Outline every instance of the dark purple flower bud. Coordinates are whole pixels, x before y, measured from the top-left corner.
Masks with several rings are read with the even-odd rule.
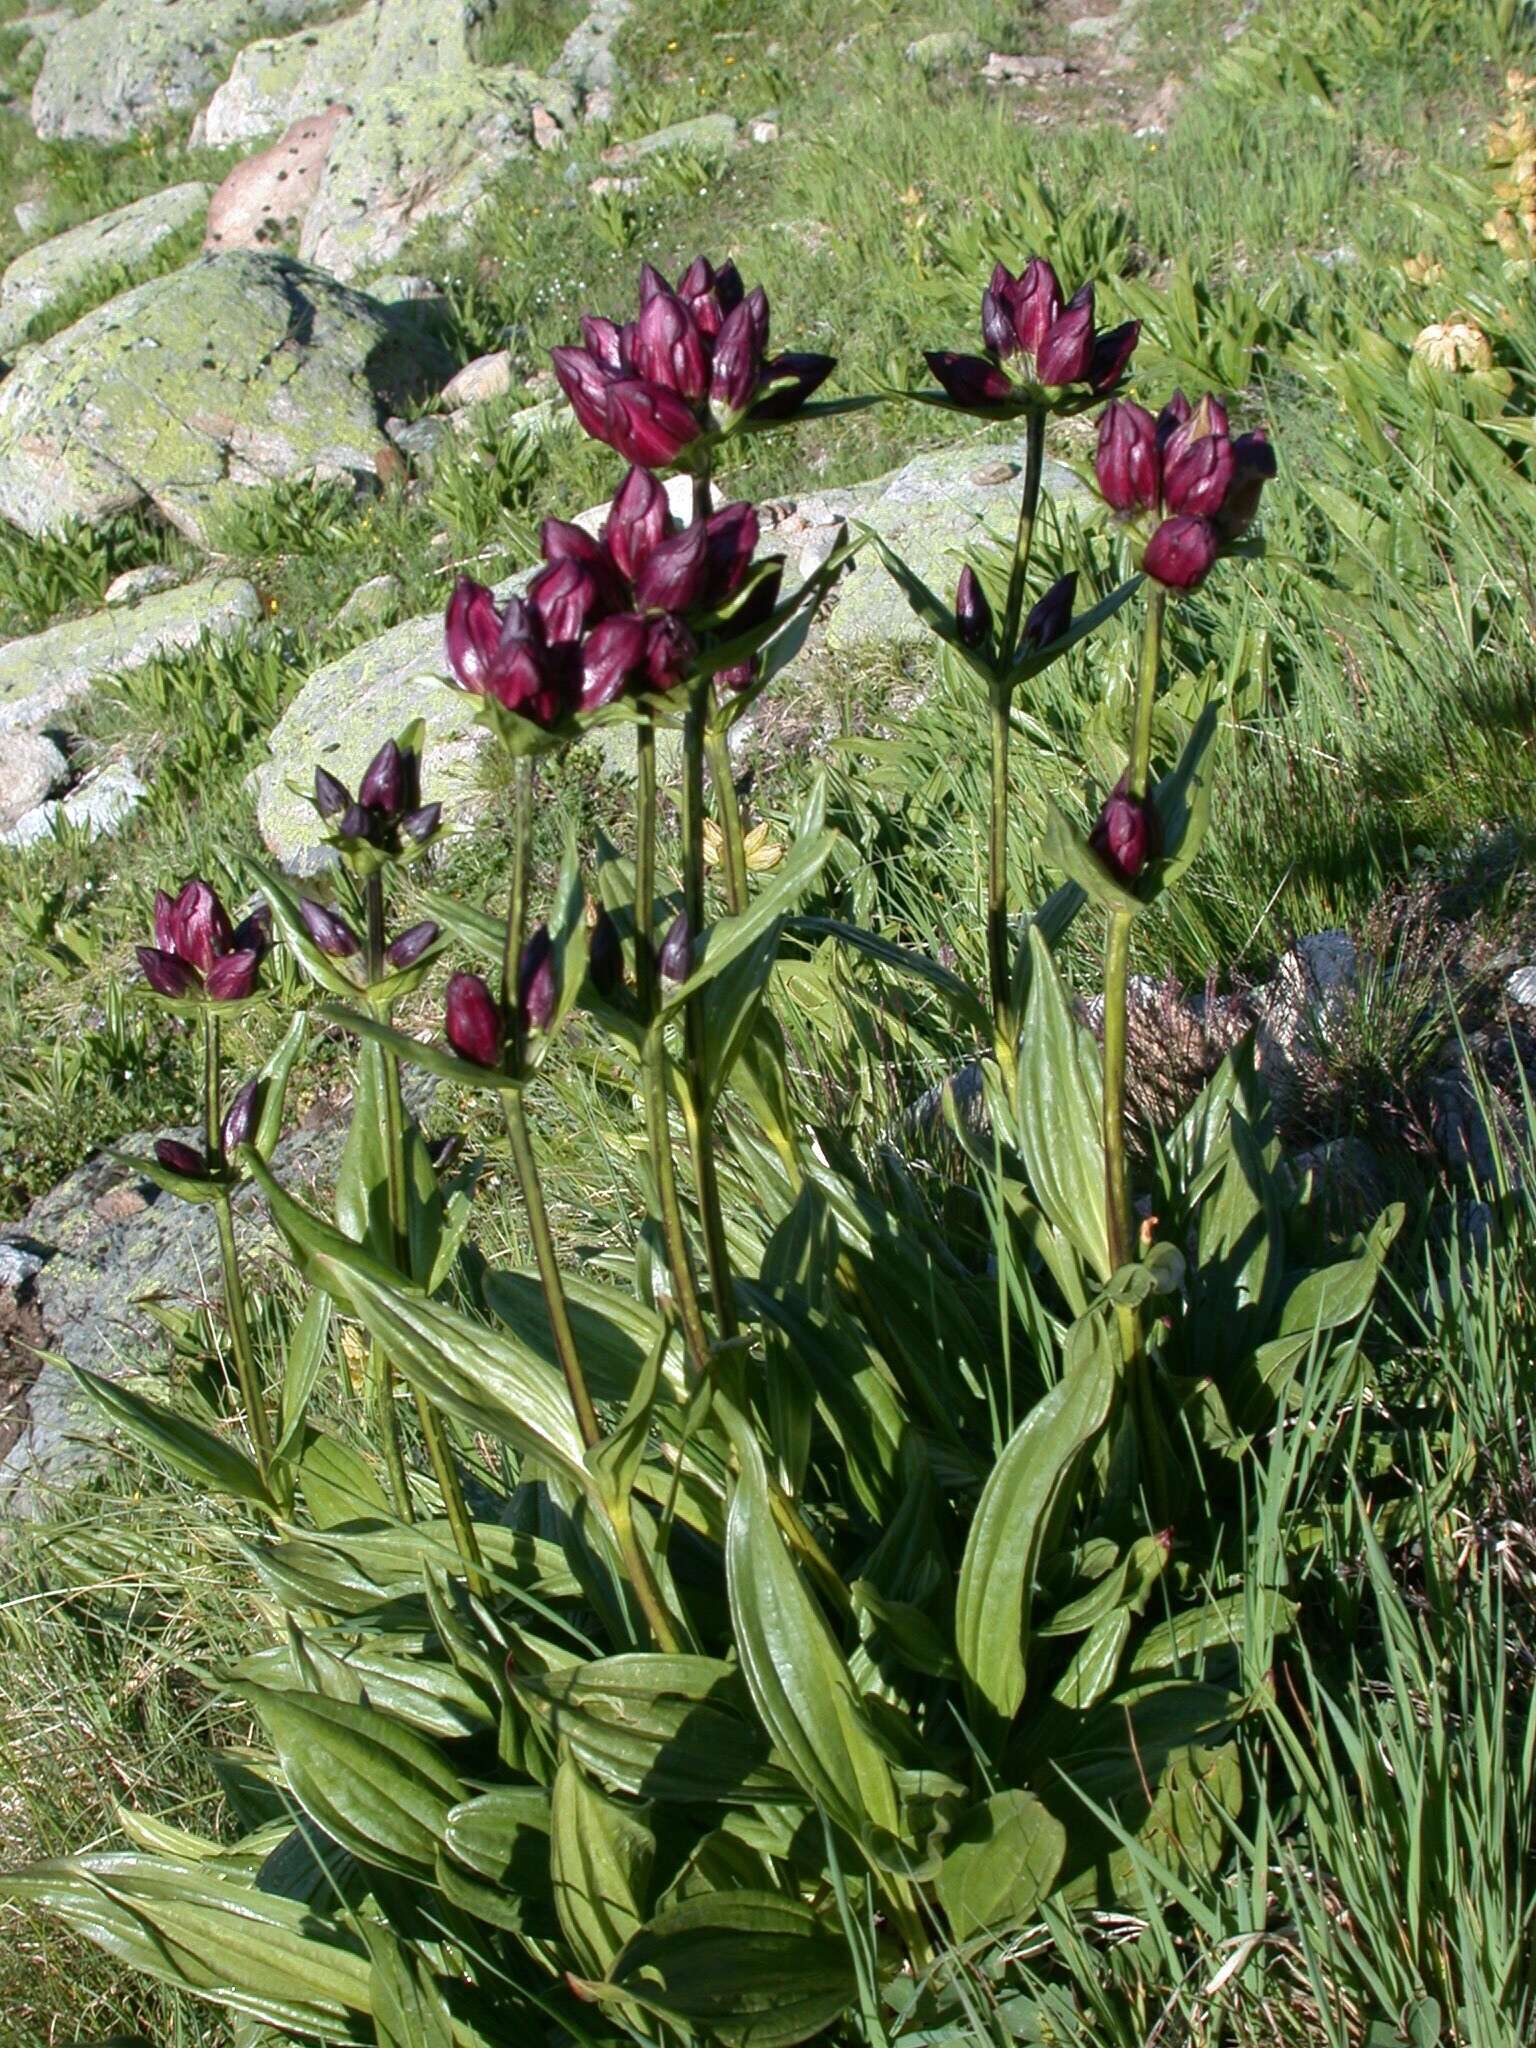
[[[398,935],[386,949],[384,957],[387,964],[393,970],[402,971],[415,965],[440,937],[440,928],[434,921],[426,920],[410,927]]]
[[[483,1067],[496,1069],[501,1063],[503,1028],[501,1013],[485,982],[477,975],[461,971],[451,977],[446,990],[445,1033],[450,1046],[461,1057]]]
[[[235,927],[231,941],[231,951],[255,951],[261,955],[270,949],[272,920],[270,908],[262,902]]]
[[[1197,587],[1212,566],[1219,551],[1219,538],[1214,524],[1208,519],[1182,514],[1163,521],[1153,534],[1144,552],[1142,566],[1146,573],[1170,588],[1187,591]]]
[[[931,371],[951,400],[958,405],[968,407],[992,405],[1008,400],[1013,391],[1012,382],[1004,372],[984,358],[948,351],[927,351],[924,357]]]
[[[1157,417],[1156,424],[1156,436],[1159,449],[1163,448],[1173,433],[1190,419],[1193,409],[1181,389],[1176,389]]]
[[[677,297],[666,290],[649,298],[637,324],[631,351],[634,367],[640,376],[679,395],[691,405],[698,404],[710,386],[710,366],[702,336],[689,308]]]
[[[1028,263],[1009,293],[1015,330],[1019,344],[1030,356],[1037,354],[1051,328],[1061,316],[1063,304],[1061,288],[1052,265],[1044,259],[1036,257]]]
[[[671,519],[666,488],[647,469],[632,466],[612,502],[604,530],[604,545],[623,576],[632,583],[651,552],[666,537]]]
[[[587,636],[581,647],[582,676],[579,700],[580,710],[593,711],[613,701],[644,668],[647,651],[647,624],[633,613],[620,613],[603,620]]]
[[[435,1172],[441,1175],[450,1171],[462,1151],[464,1144],[464,1133],[453,1132],[427,1140],[428,1157]]]
[[[725,416],[736,417],[749,406],[761,383],[764,357],[753,303],[760,295],[755,291],[750,299],[744,301],[726,318],[716,341],[710,388],[711,401]]]
[[[745,288],[736,264],[733,259],[727,259],[715,272],[711,294],[719,306],[722,319],[727,316],[742,302]],[[763,296],[763,318],[766,333],[767,301],[765,292]],[[688,295],[680,290],[680,297]]]
[[[1157,506],[1159,487],[1156,424],[1149,412],[1132,401],[1113,400],[1101,418],[1094,470],[1101,493],[1112,509],[1123,513]]]
[[[622,946],[614,920],[606,909],[599,907],[590,928],[588,942],[588,972],[593,985],[604,999],[611,1001],[621,993],[625,980],[625,967]]]
[[[635,608],[643,612],[686,612],[703,593],[708,569],[709,543],[705,521],[695,521],[653,548],[634,579]]]
[[[717,671],[713,679],[717,694],[722,701],[743,691],[751,685],[758,673],[758,659],[754,656],[745,661]]]
[[[199,978],[195,971],[173,953],[165,949],[140,946],[136,950],[140,967],[146,981],[155,993],[172,1000],[183,1000],[199,988]]]
[[[189,1177],[206,1178],[208,1169],[203,1153],[194,1147],[174,1139],[163,1139],[156,1142],[154,1149],[158,1163],[168,1171]]]
[[[607,395],[607,428],[597,438],[607,440],[627,461],[646,466],[669,465],[699,437],[699,422],[683,399],[667,388],[635,379],[624,379],[610,385]]]
[[[1234,475],[1215,522],[1223,542],[1234,540],[1247,530],[1257,513],[1263,486],[1276,475],[1276,458],[1265,431],[1261,429],[1236,437],[1232,442]]]
[[[434,802],[409,812],[400,821],[402,833],[414,843],[423,844],[436,834],[441,820],[442,802]]]
[[[176,954],[206,977],[215,961],[231,947],[232,930],[228,916],[214,891],[206,881],[195,878],[188,881],[179,895],[172,913]]]
[[[828,377],[836,365],[836,359],[827,355],[809,352],[784,352],[765,364],[763,374],[763,394],[752,406],[752,417],[758,421],[782,421],[793,417]]]
[[[678,281],[676,294],[686,301],[712,294],[716,281],[715,271],[709,260],[701,254],[694,258]]]
[[[547,563],[573,562],[581,565],[592,576],[602,610],[615,610],[624,600],[622,580],[603,541],[573,523],[550,518],[543,522],[540,535],[541,551]]]
[[[961,641],[968,648],[979,649],[988,643],[993,629],[993,617],[991,608],[974,570],[968,564],[963,567],[958,580],[955,601],[956,628]]]
[[[621,330],[613,321],[602,317],[584,315],[579,321],[586,349],[599,365],[618,373],[629,368],[623,350]]]
[[[1036,354],[1036,377],[1042,385],[1059,387],[1083,380],[1088,376],[1093,356],[1094,320],[1093,285],[1083,286],[1048,330]]]
[[[1094,392],[1101,395],[1110,391],[1120,382],[1138,343],[1141,322],[1132,320],[1095,337],[1088,375],[1088,380]]]
[[[759,539],[759,519],[755,508],[747,502],[736,501],[719,508],[705,522],[707,562],[706,594],[710,602],[718,604],[737,590],[751,562]]]
[[[673,920],[664,939],[658,959],[659,970],[662,978],[675,984],[680,984],[688,978],[692,968],[692,932],[687,913],[681,910]]]
[[[1070,627],[1077,583],[1077,571],[1070,571],[1053,584],[1031,610],[1025,620],[1021,637],[1021,650],[1034,652],[1048,647],[1065,634]]]
[[[649,262],[644,262],[641,268],[638,295],[642,309],[657,295],[670,293],[670,287],[665,277]]]
[[[487,672],[495,655],[502,628],[502,618],[490,589],[470,578],[458,580],[447,607],[445,631],[447,659],[452,673],[462,688],[477,694],[485,692]]]
[[[585,348],[557,347],[550,352],[555,375],[582,428],[593,438],[604,441],[609,440],[609,395],[614,383],[614,373]]]
[[[261,955],[255,950],[244,949],[230,952],[215,962],[205,977],[204,986],[208,1000],[218,1002],[244,1001],[254,991]]]
[[[672,614],[665,614],[648,622],[645,673],[647,688],[664,693],[685,677],[697,653],[697,642],[684,622]]]
[[[519,1020],[523,1033],[547,1031],[554,1014],[557,994],[553,948],[547,925],[541,923],[526,941],[519,964],[518,983]]]
[[[589,570],[578,562],[567,559],[555,563],[540,572],[529,587],[528,602],[540,620],[546,642],[554,644],[579,640],[588,623],[601,609],[596,581]]]
[[[981,303],[981,324],[984,341],[989,352],[1000,359],[1017,352],[1020,345],[1013,317],[1013,295],[1018,283],[1000,262],[995,268],[990,284],[983,292]]]
[[[244,1144],[250,1142],[256,1127],[262,1085],[259,1078],[253,1077],[242,1086],[231,1101],[221,1126],[221,1145],[224,1156],[229,1159]]]
[[[358,799],[365,807],[393,816],[400,807],[405,779],[401,753],[397,742],[391,738],[380,749],[370,763],[359,786]]]
[[[1216,425],[1211,402],[1204,398],[1188,422],[1174,431],[1164,446],[1162,457],[1162,495],[1167,511],[1211,518],[1220,509],[1233,475],[1236,462],[1226,430]]]
[[[339,838],[366,842],[372,838],[374,829],[374,818],[360,802],[353,802],[337,823],[336,834]]]
[[[342,782],[323,768],[316,767],[314,781],[314,804],[321,817],[330,819],[345,810],[352,801],[350,793]]]
[[[1150,859],[1155,859],[1161,851],[1161,823],[1150,800],[1134,798],[1127,793],[1123,780],[1110,795],[1089,837],[1090,849],[1115,879],[1125,885],[1133,883]]]

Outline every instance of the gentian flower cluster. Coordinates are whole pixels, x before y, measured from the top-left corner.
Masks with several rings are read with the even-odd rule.
[[[362,939],[349,923],[334,909],[311,898],[298,897],[296,908],[311,941],[321,953],[332,959],[343,960],[359,957],[364,950]],[[388,971],[401,972],[415,965],[437,943],[441,928],[432,920],[424,920],[403,931],[383,949],[383,964]]]
[[[981,323],[985,356],[945,351],[925,351],[926,361],[954,407],[989,417],[1010,417],[1031,410],[1075,411],[1112,391],[1124,374],[1139,338],[1139,322],[1133,320],[1101,333],[1095,325],[1093,284],[1085,284],[1065,303],[1055,271],[1048,261],[1035,257],[1016,278],[999,262],[982,296]]]
[[[1263,484],[1276,474],[1275,456],[1263,429],[1233,437],[1224,404],[1207,396],[1194,408],[1178,391],[1156,418],[1134,401],[1113,401],[1101,420],[1095,466],[1100,493],[1117,513],[1151,526],[1140,563],[1146,573],[1169,588],[1189,591],[1200,584],[1224,547],[1239,538],[1256,516]]]
[[[552,353],[553,369],[583,429],[635,464],[653,467],[688,463],[703,444],[730,434],[750,416],[754,423],[790,419],[832,371],[833,357],[796,352],[769,357],[769,305],[761,286],[747,294],[734,262],[715,268],[700,255],[673,287],[649,264],[641,269],[639,317],[623,325],[588,315],[581,320],[584,346],[556,348]]]
[[[665,489],[647,470],[632,467],[615,497],[599,537],[563,520],[546,519],[540,536],[545,565],[521,597],[498,608],[492,591],[469,579],[460,580],[448,607],[446,630],[448,664],[459,685],[548,730],[575,714],[597,711],[626,692],[666,692],[685,674],[699,649],[695,629],[738,595],[751,563],[759,532],[757,512],[747,503],[732,503],[684,526],[671,516]],[[772,611],[782,564],[759,579],[731,622],[743,630]]]
[[[269,943],[265,911],[255,913],[236,927],[209,882],[193,877],[174,899],[164,890],[156,891],[154,911],[154,945],[136,948],[143,976],[155,993],[174,1001],[204,1000],[216,1003],[241,1002],[254,991],[261,958]]]
[[[421,804],[419,755],[391,739],[378,751],[363,775],[355,800],[344,783],[321,767],[315,769],[313,802],[321,817],[331,824],[330,842],[344,849],[370,849],[392,857],[425,845],[437,831],[441,817],[441,804]]]

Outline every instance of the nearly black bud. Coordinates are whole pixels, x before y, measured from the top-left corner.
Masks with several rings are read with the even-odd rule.
[[[993,617],[989,603],[972,567],[968,564],[963,567],[958,581],[955,600],[956,629],[962,642],[967,648],[978,649],[986,645],[990,639],[993,626]]]
[[[519,1021],[524,1032],[542,1033],[547,1030],[554,1013],[557,993],[552,943],[547,925],[541,922],[525,943],[519,965],[518,982]]]
[[[228,1159],[244,1144],[250,1142],[256,1126],[261,1088],[260,1079],[253,1077],[244,1084],[231,1101],[224,1117],[221,1132],[222,1151]]]
[[[311,940],[322,953],[332,958],[349,958],[361,951],[359,938],[339,915],[315,901],[300,897],[297,902],[300,916]]]
[[[391,738],[376,754],[365,773],[359,787],[359,800],[365,807],[393,816],[401,807],[405,792],[405,769],[398,743]]]
[[[440,927],[433,921],[427,920],[414,925],[398,935],[386,949],[384,957],[387,965],[398,972],[415,965],[436,942],[440,934]]]
[[[687,913],[681,910],[674,919],[667,932],[660,951],[658,963],[662,979],[679,984],[687,979],[692,969],[692,932]]]
[[[189,1177],[207,1178],[207,1163],[201,1151],[178,1140],[163,1139],[156,1142],[154,1149],[158,1163],[168,1171]]]
[[[314,776],[314,804],[321,817],[328,819],[339,815],[346,810],[352,801],[350,792],[340,780],[321,767],[317,767]]]
[[[1021,637],[1021,651],[1035,652],[1051,645],[1067,631],[1071,623],[1078,573],[1072,570],[1059,579],[1032,608],[1025,620]]]
[[[591,924],[588,943],[588,972],[594,987],[605,1000],[612,1000],[622,992],[625,978],[623,950],[616,925],[606,908],[599,907]]]

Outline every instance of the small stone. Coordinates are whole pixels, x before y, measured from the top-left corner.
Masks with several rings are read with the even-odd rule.
[[[443,402],[451,410],[480,405],[505,395],[512,388],[513,378],[510,352],[504,349],[474,359],[459,370],[444,388],[442,395]]]
[[[612,90],[601,86],[588,94],[583,104],[583,118],[585,122],[596,125],[608,125],[612,123],[615,111],[615,100]]]
[[[182,572],[168,563],[152,563],[120,573],[108,584],[103,599],[109,605],[135,603],[147,596],[179,587],[185,579]]]
[[[753,120],[748,126],[748,135],[751,142],[757,145],[775,144],[780,138],[780,125],[776,119],[763,117]]]
[[[420,274],[388,273],[373,280],[365,288],[370,296],[387,306],[428,301],[442,297],[441,289],[433,279]]]
[[[536,147],[545,151],[563,147],[565,142],[565,131],[547,108],[540,103],[535,103],[531,110],[531,122],[533,139]]]
[[[929,76],[967,67],[981,59],[983,46],[973,34],[963,30],[936,31],[908,43],[905,53],[907,60]]]
[[[631,196],[643,190],[644,180],[637,177],[618,177],[606,175],[599,175],[590,181],[588,188],[590,194],[597,197],[612,196]]]
[[[993,487],[1011,481],[1019,472],[1019,465],[1006,461],[995,461],[984,465],[971,473],[969,481],[980,487]]]
[[[1059,78],[1075,67],[1059,55],[1021,55],[993,52],[987,58],[981,75],[991,83],[1033,83],[1049,78]]]
[[[43,199],[28,199],[17,203],[12,210],[20,231],[29,237],[37,235],[47,225],[51,210],[50,203]]]
[[[1509,976],[1504,985],[1506,995],[1511,1002],[1521,1007],[1536,1007],[1536,964],[1518,969]]]
[[[402,588],[399,577],[386,572],[364,583],[353,592],[337,615],[334,623],[338,630],[380,629],[396,608]]]
[[[713,112],[674,124],[637,140],[612,146],[602,153],[602,161],[610,166],[627,167],[652,156],[681,151],[691,151],[703,156],[720,156],[734,151],[740,139],[739,123],[731,115]]]
[[[61,821],[90,840],[113,835],[149,793],[147,787],[128,763],[116,761],[88,774],[65,799],[41,803],[0,834],[0,844],[20,849],[50,838]]]
[[[0,749],[0,830],[7,830],[55,794],[68,781],[68,759],[54,740],[43,733],[22,731],[11,734]]]
[[[0,1239],[0,1288],[18,1292],[44,1267],[45,1258],[21,1245]]]
[[[396,448],[422,473],[430,474],[439,451],[451,431],[448,421],[440,416],[429,415],[411,422],[395,419],[386,421],[385,431]]]
[[[108,1190],[91,1203],[92,1213],[105,1223],[118,1224],[129,1221],[144,1212],[149,1207],[145,1196],[137,1186],[122,1185]]]

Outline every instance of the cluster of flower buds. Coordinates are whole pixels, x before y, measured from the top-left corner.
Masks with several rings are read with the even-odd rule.
[[[155,993],[172,1001],[238,1002],[254,991],[261,958],[270,942],[266,911],[255,912],[236,928],[211,885],[198,877],[188,881],[175,899],[162,890],[156,892],[154,908],[154,945],[136,948],[144,978]]]
[[[421,803],[419,753],[391,739],[379,750],[364,773],[355,800],[345,784],[322,767],[315,769],[313,801],[320,816],[332,826],[328,841],[345,852],[369,852],[394,857],[421,849],[434,837],[441,820],[441,805]]]
[[[1146,573],[1170,588],[1190,591],[1202,581],[1223,549],[1241,536],[1256,516],[1263,485],[1276,474],[1275,456],[1263,429],[1232,436],[1224,404],[1207,396],[1194,408],[1178,391],[1156,418],[1133,401],[1113,401],[1101,420],[1095,466],[1099,490],[1114,511],[1150,526],[1140,564]]]
[[[445,1033],[449,1046],[461,1058],[477,1066],[494,1070],[504,1067],[508,1033],[503,1009],[482,977],[464,970],[452,974],[446,989]],[[519,961],[516,1024],[518,1041],[547,1031],[554,1016],[558,994],[553,943],[547,925],[541,923],[525,941]]]
[[[1017,649],[1011,655],[1012,662],[1048,648],[1068,632],[1071,624],[1077,584],[1077,572],[1072,570],[1056,581],[1031,609],[1024,620]],[[968,563],[961,571],[955,596],[955,627],[962,644],[975,652],[990,652],[994,634],[994,614],[974,569]]]
[[[1055,272],[1049,261],[1035,257],[1016,278],[999,262],[982,297],[981,322],[985,356],[945,351],[926,351],[925,360],[954,407],[990,417],[1007,417],[1040,407],[1072,412],[1111,392],[1124,374],[1139,337],[1139,323],[1133,320],[1101,333],[1095,325],[1093,284],[1085,284],[1066,303]]]
[[[1127,779],[1123,776],[1105,803],[1088,839],[1090,849],[1114,879],[1127,887],[1135,881],[1149,861],[1157,859],[1162,853],[1162,828],[1159,814],[1149,798],[1135,798],[1128,792]]]
[[[221,1158],[226,1161],[251,1139],[256,1129],[262,1089],[260,1078],[251,1078],[239,1089],[231,1101],[222,1122],[220,1137]],[[214,1166],[202,1149],[175,1139],[163,1139],[156,1142],[154,1149],[158,1163],[168,1171],[191,1178],[206,1179],[214,1172]]]
[[[336,910],[311,898],[299,897],[295,904],[309,937],[318,950],[331,959],[348,960],[360,957],[364,950],[363,942],[355,930]],[[383,949],[383,964],[386,971],[401,972],[416,965],[436,943],[440,935],[440,927],[432,920],[423,920],[402,932]]]
[[[728,435],[750,416],[756,422],[790,419],[832,371],[834,358],[802,353],[768,356],[769,305],[761,286],[747,294],[733,262],[716,269],[700,255],[673,287],[648,263],[641,271],[639,317],[623,325],[588,315],[581,320],[584,347],[557,348],[551,352],[555,373],[583,429],[636,465],[659,466],[686,463],[701,443]]]
[[[459,685],[548,730],[576,713],[598,711],[627,691],[663,693],[684,677],[699,648],[694,628],[735,599],[751,566],[759,530],[756,511],[747,503],[731,503],[684,526],[672,518],[664,485],[645,469],[631,468],[613,501],[600,536],[555,518],[544,521],[540,542],[546,564],[521,597],[499,608],[487,587],[463,578],[450,599],[446,623],[447,661]],[[733,630],[742,631],[766,618],[776,601],[783,564],[776,563],[760,576],[730,618]]]

